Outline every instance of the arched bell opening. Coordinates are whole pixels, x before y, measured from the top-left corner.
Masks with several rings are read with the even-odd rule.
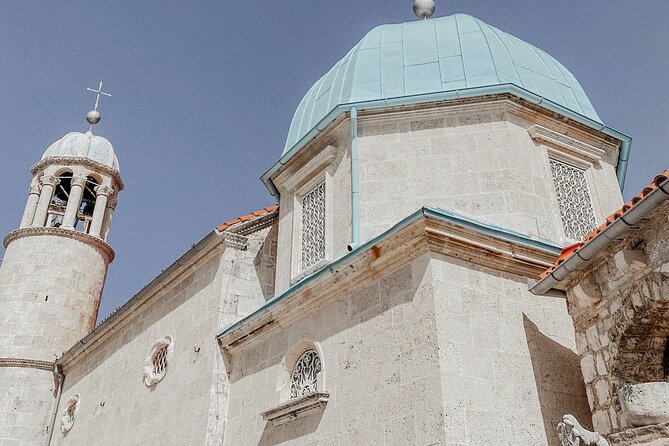
[[[77,214],[77,218],[75,224],[75,229],[85,233],[89,233],[92,221],[97,195],[96,189],[99,185],[99,180],[92,176],[88,176],[85,181],[83,191],[81,202]]]
[[[70,196],[73,176],[73,173],[68,170],[57,175],[55,188],[49,204],[46,222],[46,226],[51,227],[61,227],[63,223],[65,213]]]

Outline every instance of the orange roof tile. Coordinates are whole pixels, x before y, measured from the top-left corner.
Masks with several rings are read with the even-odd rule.
[[[669,169],[666,169],[654,178],[653,182],[619,209],[607,217],[601,225],[587,234],[582,241],[566,247],[563,249],[561,254],[552,266],[541,274],[542,279],[550,274],[561,264],[572,256],[584,246],[588,244],[592,239],[617,220],[624,214],[646,198],[646,196],[669,178]]]
[[[220,233],[228,229],[233,225],[247,221],[253,218],[268,214],[278,209],[278,205],[274,205],[251,213],[240,217],[236,219],[226,222],[216,228]]]

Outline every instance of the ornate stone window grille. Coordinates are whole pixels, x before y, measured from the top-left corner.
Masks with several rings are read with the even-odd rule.
[[[597,227],[592,202],[585,171],[562,162],[552,159],[550,161],[553,180],[559,205],[565,236],[573,240],[582,240],[588,232]]]
[[[79,395],[78,394],[70,398],[64,411],[60,421],[60,428],[62,433],[64,434],[70,431],[74,424],[79,405]]]
[[[145,384],[150,387],[153,386],[162,380],[165,376],[167,372],[171,358],[173,349],[173,342],[171,336],[166,336],[155,343],[150,354],[145,360],[144,375]]]
[[[315,350],[308,350],[301,355],[296,364],[291,375],[290,398],[292,399],[307,395],[317,391],[318,380],[318,376],[321,371],[321,360],[318,354]]]
[[[300,264],[302,270],[306,270],[325,258],[325,233],[326,229],[325,212],[325,180],[303,195],[302,200],[301,251]]]

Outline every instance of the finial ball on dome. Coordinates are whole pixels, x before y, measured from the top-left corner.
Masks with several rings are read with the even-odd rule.
[[[414,0],[413,10],[417,17],[422,19],[426,19],[430,18],[433,14],[435,10],[435,4],[434,0]]]
[[[92,110],[87,113],[86,118],[87,122],[92,125],[97,124],[101,119],[101,114],[96,110]]]

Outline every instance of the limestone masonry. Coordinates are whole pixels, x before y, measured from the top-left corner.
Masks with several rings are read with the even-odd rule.
[[[541,50],[466,14],[457,15],[375,28],[307,92],[295,113],[282,155],[261,177],[278,204],[218,226],[108,318],[96,325],[107,269],[115,254],[107,239],[123,183],[112,143],[92,133],[69,133],[50,146],[33,169],[26,207],[17,229],[6,236],[0,279],[0,445],[426,445],[461,446],[498,445],[669,445],[669,239],[669,175],[666,171],[628,205],[621,196],[631,139],[604,124],[576,79],[560,62]]]

